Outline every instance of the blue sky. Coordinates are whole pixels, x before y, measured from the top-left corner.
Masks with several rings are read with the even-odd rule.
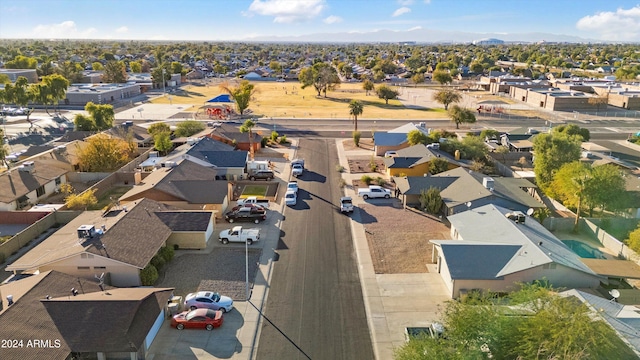
[[[429,29],[481,33],[515,33],[538,32],[578,36],[583,38],[616,41],[640,41],[640,0],[552,0],[347,0],[98,0],[1,0],[0,5],[0,38],[124,39],[218,41],[249,40],[256,36],[277,36],[348,32],[370,32],[381,30],[407,31],[413,29]]]

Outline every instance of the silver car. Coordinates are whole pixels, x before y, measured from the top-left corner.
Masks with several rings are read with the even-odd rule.
[[[184,304],[185,309],[189,309],[193,310],[199,308],[208,308],[214,310],[221,310],[224,312],[230,312],[233,308],[233,301],[230,297],[222,296],[219,293],[210,291],[201,291],[196,293],[190,293],[186,296]]]

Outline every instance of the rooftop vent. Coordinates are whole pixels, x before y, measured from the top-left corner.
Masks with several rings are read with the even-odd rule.
[[[187,144],[189,144],[191,146],[195,145],[198,141],[197,138],[188,138],[187,140]]]
[[[494,187],[494,179],[490,177],[483,177],[483,186],[487,189],[491,191],[493,191]]]

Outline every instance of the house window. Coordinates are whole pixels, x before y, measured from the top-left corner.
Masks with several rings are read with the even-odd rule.
[[[90,267],[88,266],[78,266],[77,269],[82,271],[89,270],[90,270]]]
[[[40,197],[44,195],[45,193],[45,187],[43,186],[39,186],[41,187],[37,188],[36,193],[37,193],[37,197]]]
[[[94,266],[94,270],[106,270],[106,267],[104,266]]]
[[[55,185],[57,186],[61,185],[61,177],[59,177],[55,179]]]
[[[92,254],[91,254],[82,253],[81,256],[82,259],[91,259],[95,256]]]
[[[556,265],[558,264],[555,263],[548,263],[543,265],[543,269],[556,269]]]

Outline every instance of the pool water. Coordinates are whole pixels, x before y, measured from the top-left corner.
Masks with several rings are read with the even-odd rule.
[[[599,250],[590,246],[583,242],[575,240],[561,240],[566,245],[575,253],[581,258],[602,259],[606,259],[603,253]]]

